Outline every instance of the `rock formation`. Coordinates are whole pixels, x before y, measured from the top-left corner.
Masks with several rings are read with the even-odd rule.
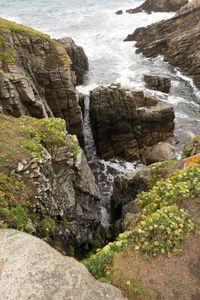
[[[156,101],[154,98],[144,96],[143,92],[133,91],[123,89],[116,85],[112,85],[109,87],[99,87],[90,92],[90,114],[92,129],[97,148],[98,154],[105,159],[115,156],[119,156],[129,160],[139,159],[142,151],[145,146],[151,146],[161,141],[164,141],[173,137],[174,121],[174,112],[172,107],[168,106],[155,106]],[[153,104],[154,106],[148,107],[140,107],[146,104]]]
[[[101,220],[100,201],[101,197],[93,175],[82,150],[79,146],[76,136],[69,135],[65,130],[65,125],[64,120],[52,118],[40,119],[40,120],[26,116],[17,119],[0,114],[0,130],[1,134],[0,147],[1,151],[0,164],[0,178],[1,182],[0,203],[0,227],[6,226],[23,230],[30,231],[36,235],[48,241],[52,246],[56,247],[65,253],[70,254],[70,249],[75,249],[75,254],[80,257],[84,257],[85,252],[92,248]],[[21,210],[20,215],[24,216],[24,220],[18,219],[18,211],[16,207]],[[4,211],[4,205],[1,203],[6,203],[7,211]]]
[[[60,117],[65,120],[67,129],[70,133],[77,135],[81,144],[84,143],[82,123],[82,116],[81,109],[78,103],[78,92],[74,87],[74,79],[70,67],[71,62],[66,52],[62,46],[49,38],[49,37],[30,28],[11,22],[1,19],[0,35],[2,40],[0,47],[0,105],[1,109],[5,114],[9,114],[18,117],[24,114],[30,115],[38,118],[47,117]],[[74,50],[75,45],[71,44]]]
[[[196,136],[194,137],[189,137],[184,145],[182,149],[183,155],[182,153],[182,158],[184,158],[192,156],[200,153],[200,136]]]
[[[150,14],[152,11],[157,12],[164,12],[177,11],[183,6],[188,3],[188,0],[146,0],[143,4],[138,7],[134,9],[130,9],[125,12],[132,14],[137,13],[144,11]]]
[[[144,75],[144,80],[146,83],[148,88],[151,89],[160,91],[165,93],[169,93],[171,86],[171,79],[167,77],[156,76],[150,75]]]
[[[72,66],[71,67],[73,72],[74,70],[76,77],[76,84],[79,85],[83,84],[84,75],[87,70],[88,72],[89,66],[88,59],[82,47],[76,45],[72,38],[68,37],[66,38],[64,38],[57,40],[65,49],[70,58],[72,62]]]
[[[113,300],[125,300],[120,291],[116,288],[108,284],[99,282],[91,276],[84,265],[72,258],[63,256],[43,241],[24,233],[13,230],[0,230],[0,280],[1,281],[0,290],[1,299],[5,299],[10,300],[17,299],[25,300],[30,299],[34,300],[38,299],[47,300],[68,300],[72,299],[81,300],[102,300],[106,299]]]
[[[171,144],[164,142],[163,143],[159,143],[154,145],[151,147],[146,147],[142,154],[142,159],[143,163],[147,165],[152,164],[156,162],[160,162],[168,160],[173,160],[176,158],[174,149],[173,148]]]
[[[188,3],[188,0],[146,0],[143,4],[138,7],[131,9],[126,10],[126,13],[132,14],[139,13],[144,11],[149,14],[150,14],[153,12],[175,12],[182,8],[182,7]],[[118,15],[124,14],[123,13],[123,11],[121,10],[118,11],[114,13]]]
[[[200,5],[199,1],[193,0],[182,8],[173,18],[156,23],[143,28],[136,29],[134,33],[129,35],[126,39],[126,41],[136,41],[137,53],[141,52],[148,57],[154,57],[158,55],[164,55],[164,60],[179,68],[188,75],[192,76],[197,87],[200,88],[200,74],[199,70],[200,62],[199,48],[200,42],[199,23]]]

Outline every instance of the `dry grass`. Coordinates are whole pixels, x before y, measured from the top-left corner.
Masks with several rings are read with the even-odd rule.
[[[140,251],[136,251],[132,248],[125,251],[115,256],[112,265],[111,271],[113,274],[113,284],[125,291],[126,296],[128,295],[129,299],[138,299],[175,300],[200,300],[200,235],[196,234],[192,234],[184,243],[184,248],[183,252],[177,255],[173,254],[169,257],[160,255],[155,258],[151,257],[145,257]],[[200,198],[191,199],[183,200],[179,207],[183,208],[191,214],[194,221],[200,226]],[[131,294],[127,286],[127,282],[133,285]],[[138,289],[138,281],[140,284],[140,291],[137,295],[134,291]],[[137,283],[134,288],[135,281]]]

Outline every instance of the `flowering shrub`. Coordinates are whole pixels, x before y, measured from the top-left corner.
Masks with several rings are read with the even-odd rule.
[[[173,252],[176,253],[181,252],[183,248],[180,242],[185,239],[188,234],[195,229],[195,226],[191,219],[191,216],[183,210],[180,210],[174,205],[165,207],[158,210],[154,213],[150,215],[146,216],[142,215],[141,219],[142,219],[135,229],[133,230],[133,234],[135,246],[135,250],[141,250],[147,254],[152,254],[155,256],[160,253],[165,254],[169,254],[169,251],[173,249]]]
[[[109,276],[106,272],[106,265],[108,265],[112,260],[115,254],[121,251],[128,246],[130,242],[130,238],[132,234],[132,231],[128,231],[119,235],[119,236],[116,241],[112,242],[107,245],[102,249],[97,249],[97,253],[91,256],[87,259],[83,260],[84,265],[88,268],[89,272],[97,279],[102,279],[100,280],[105,281],[109,282]]]
[[[156,183],[154,187],[148,192],[142,192],[138,197],[141,208],[146,208],[148,213],[149,214],[154,212],[158,209],[169,206],[181,199],[187,198],[191,197],[192,198],[199,194],[200,194],[200,166],[197,162],[197,164],[193,165],[189,168],[175,172],[170,177],[165,180],[163,179]]]

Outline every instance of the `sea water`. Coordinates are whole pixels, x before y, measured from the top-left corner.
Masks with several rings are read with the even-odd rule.
[[[88,160],[92,169],[102,194],[102,224],[106,227],[110,223],[109,207],[114,175],[121,173],[125,173],[136,169],[141,166],[141,162],[126,162],[117,158],[106,161],[102,160],[97,156],[90,126],[90,122],[88,110],[89,106],[89,91],[100,85],[107,85],[117,82],[121,83],[122,87],[133,89],[142,89],[147,94],[155,97],[160,100],[160,104],[169,104],[173,106],[175,111],[175,135],[177,143],[174,146],[178,155],[180,155],[180,151],[184,142],[188,136],[199,134],[200,126],[200,109],[199,102],[200,96],[199,92],[195,87],[192,80],[183,74],[177,69],[164,62],[162,57],[152,58],[148,59],[141,54],[137,55],[135,52],[135,42],[123,42],[127,35],[133,32],[136,28],[148,25],[154,22],[172,17],[175,13],[153,13],[149,15],[145,13],[131,14],[125,13],[126,9],[133,8],[138,6],[144,2],[140,0],[65,0],[0,0],[0,17],[8,19],[26,25],[30,26],[49,35],[53,38],[60,38],[68,36],[72,37],[77,44],[83,47],[89,60],[90,68],[86,76],[84,85],[77,88],[85,95],[85,100],[86,108],[84,126],[86,148]],[[159,92],[146,89],[143,79],[144,74],[148,74],[166,76],[170,76],[172,80],[172,87],[169,95]],[[116,15],[115,12],[122,9],[124,13],[121,15]]]

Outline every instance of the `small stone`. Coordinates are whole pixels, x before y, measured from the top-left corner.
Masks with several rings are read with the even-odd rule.
[[[18,163],[18,166],[17,171],[19,172],[23,171],[24,167],[25,166],[21,163]]]

